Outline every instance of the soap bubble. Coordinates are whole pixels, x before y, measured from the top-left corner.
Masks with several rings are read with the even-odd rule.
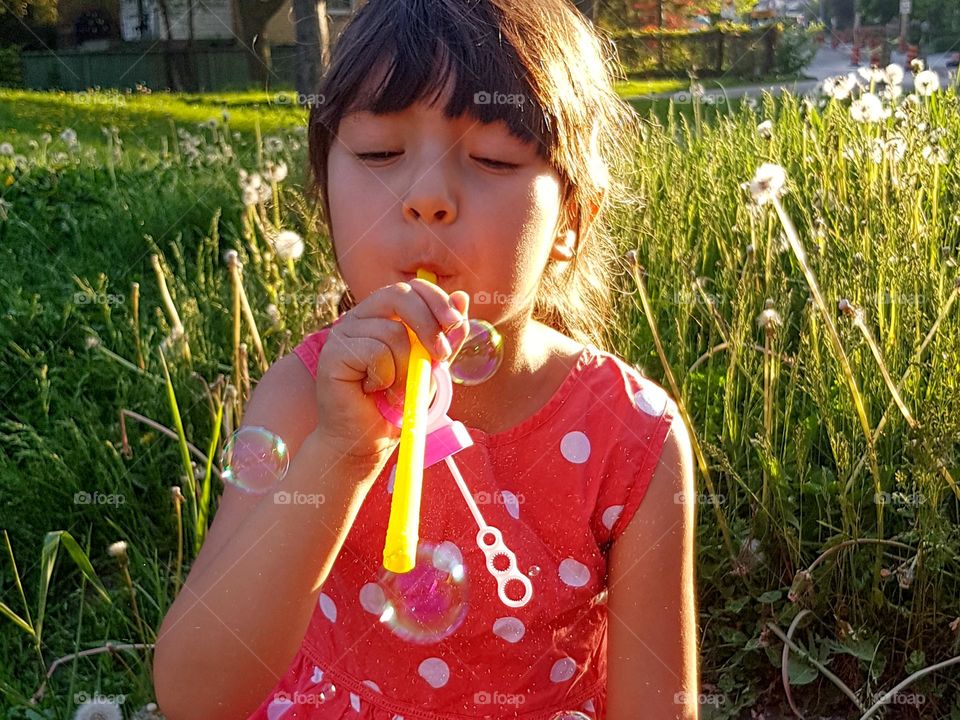
[[[461,551],[453,542],[447,541],[437,544],[421,541],[418,544],[415,568],[406,573],[395,573],[384,570],[379,579],[385,599],[379,620],[398,636],[416,644],[430,644],[438,642],[452,634],[462,625],[468,611],[468,589],[465,565]]]
[[[449,368],[452,380],[459,384],[470,386],[479,384],[491,378],[499,367],[503,358],[503,337],[492,324],[484,320],[470,319],[468,335],[457,355],[451,360]]]
[[[289,456],[286,444],[279,436],[262,427],[254,426],[245,426],[234,432],[225,444],[221,455],[222,479],[243,491],[259,495],[269,490],[285,476],[289,465]]]
[[[550,720],[592,720],[589,715],[586,714],[579,711],[562,711],[551,716]]]
[[[540,567],[535,565],[534,565],[529,568],[527,573],[528,577],[532,578],[537,576],[540,572]]]

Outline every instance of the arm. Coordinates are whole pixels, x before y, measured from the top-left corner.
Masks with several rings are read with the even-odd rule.
[[[170,720],[201,718],[244,718],[256,708],[289,665],[301,641],[321,589],[362,504],[381,468],[331,452],[317,433],[314,380],[296,357],[289,357],[273,365],[258,385],[244,419],[244,425],[262,425],[282,436],[296,453],[277,490],[324,495],[323,504],[281,504],[273,502],[274,490],[262,496],[248,496],[228,485],[210,533],[179,595],[165,616],[156,643],[154,679],[159,706]]]
[[[693,464],[689,433],[679,416],[673,423],[664,444],[660,460],[643,501],[628,525],[611,549],[608,594],[608,720],[632,720],[640,716],[668,720],[695,720],[698,716],[698,683],[694,561],[695,517]]]

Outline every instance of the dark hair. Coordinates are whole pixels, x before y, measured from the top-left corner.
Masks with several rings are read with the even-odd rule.
[[[612,313],[611,289],[619,250],[609,222],[611,207],[629,194],[628,185],[615,182],[618,175],[625,174],[630,149],[637,136],[637,116],[614,91],[611,80],[620,74],[612,46],[565,0],[369,0],[352,18],[337,41],[331,63],[317,91],[324,101],[311,107],[309,122],[309,151],[313,195],[320,201],[322,217],[330,230],[327,173],[328,156],[342,118],[352,110],[366,110],[378,114],[401,111],[417,101],[434,102],[453,73],[453,91],[443,111],[450,120],[465,114],[485,123],[503,120],[517,138],[536,142],[541,156],[555,169],[562,183],[564,204],[558,231],[577,231],[576,257],[570,262],[550,262],[543,274],[531,316],[580,342],[607,348],[606,332]],[[523,97],[520,103],[484,103],[478,94],[496,92]],[[370,77],[381,77],[378,87],[361,96],[359,90]],[[341,312],[353,304],[348,292],[339,304]],[[566,204],[572,199],[577,210],[568,214]],[[624,172],[609,172],[619,162]]]

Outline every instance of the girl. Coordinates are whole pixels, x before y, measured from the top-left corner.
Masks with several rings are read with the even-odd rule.
[[[287,441],[292,465],[274,492],[258,498],[226,486],[215,523],[157,639],[155,678],[158,700],[170,720],[193,718],[423,720],[520,717],[535,720],[565,717],[617,720],[695,718],[697,686],[693,560],[693,483],[689,438],[667,393],[604,348],[611,317],[610,282],[619,250],[609,229],[612,204],[624,191],[608,170],[634,143],[635,116],[612,91],[609,55],[594,32],[564,0],[370,0],[344,30],[310,116],[309,147],[313,178],[345,291],[335,323],[307,337],[264,375],[251,400],[243,424],[266,427]],[[405,385],[410,329],[436,359],[451,359],[463,345],[470,316],[491,322],[504,338],[501,366],[484,384],[456,387],[448,416],[464,422],[474,443],[455,458],[486,522],[499,528],[533,589],[532,599],[520,608],[502,602],[476,542],[477,524],[443,462],[424,470],[420,533],[424,550],[409,578],[434,572],[427,598],[395,592],[403,577],[384,574],[382,560],[399,431],[382,417],[371,393],[385,389],[392,400]],[[414,277],[419,267],[436,273],[437,285]],[[426,623],[420,602],[431,602],[436,622]]]

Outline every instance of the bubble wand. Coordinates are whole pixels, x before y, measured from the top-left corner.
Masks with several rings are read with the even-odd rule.
[[[426,423],[432,367],[430,356],[411,329],[407,327],[411,347],[404,398],[403,417],[394,488],[383,556],[384,568],[395,573],[407,573],[415,567],[417,546],[419,538],[419,522],[426,437]],[[418,269],[417,277],[433,283],[437,281],[436,275],[423,269]]]

